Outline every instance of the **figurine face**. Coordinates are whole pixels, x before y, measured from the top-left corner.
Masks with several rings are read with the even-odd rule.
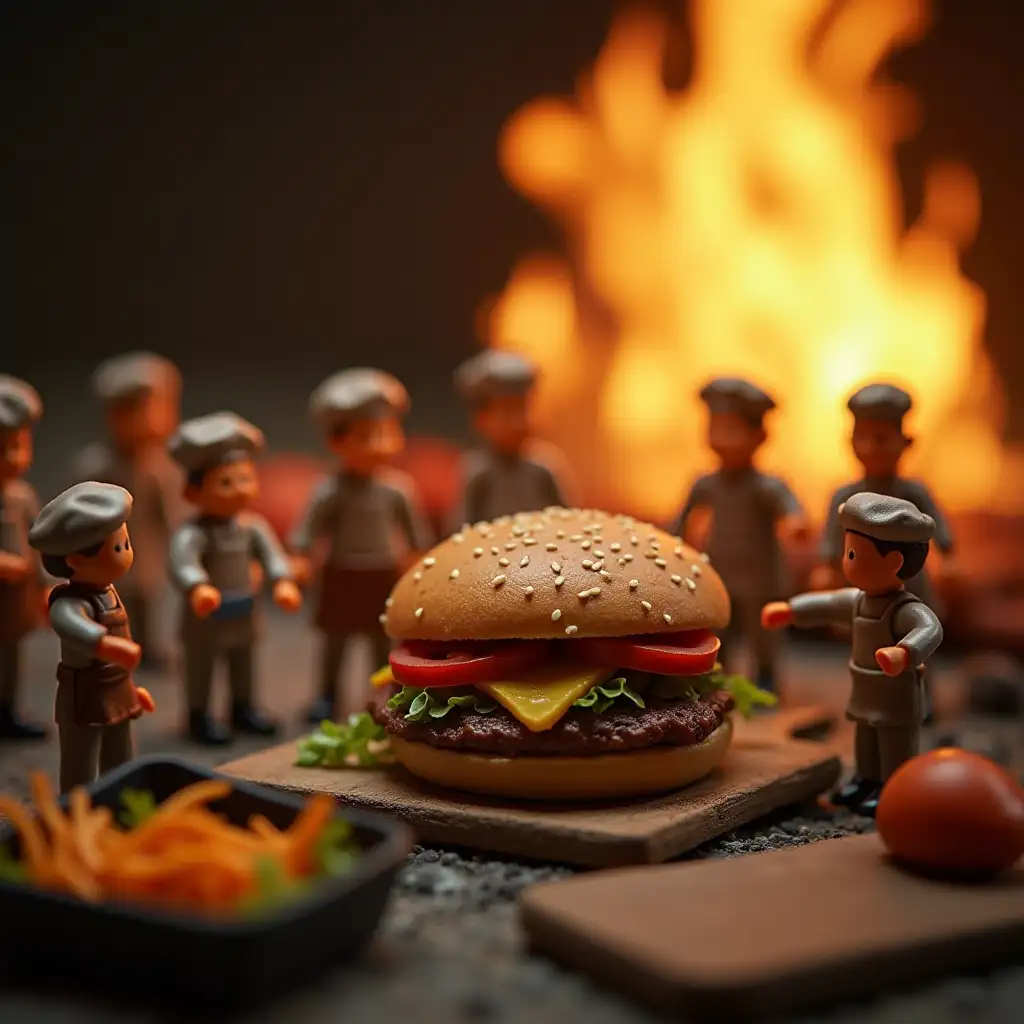
[[[904,584],[897,575],[903,564],[903,555],[896,550],[882,556],[870,539],[857,533],[845,532],[844,544],[843,573],[851,585],[867,593],[883,593],[900,587]]]
[[[202,514],[222,518],[228,518],[246,509],[257,496],[259,490],[257,473],[253,461],[247,457],[225,463],[206,472],[200,485],[188,484],[185,489],[185,497],[199,508]]]
[[[33,455],[33,440],[30,428],[23,427],[15,430],[0,432],[0,480],[14,479],[24,475],[31,466]]]
[[[855,424],[852,437],[853,450],[857,459],[862,464],[866,477],[887,477],[896,475],[900,459],[911,443],[911,439],[904,436],[900,425],[889,421],[858,420]]]
[[[504,395],[492,398],[481,404],[474,412],[474,427],[493,449],[508,454],[518,454],[532,435],[528,395]]]
[[[124,524],[113,533],[109,535],[98,552],[93,556],[74,554],[66,556],[65,560],[74,571],[74,581],[102,587],[111,584],[126,574],[132,566],[134,559],[134,550],[131,544],[127,526]]]
[[[405,446],[405,437],[401,422],[397,417],[381,417],[357,420],[350,424],[344,432],[330,436],[328,443],[331,451],[349,472],[363,476],[370,476],[385,466],[396,456],[402,452]]]
[[[180,407],[177,393],[168,389],[158,389],[133,401],[112,404],[107,411],[108,430],[115,445],[119,450],[131,452],[154,445],[164,445],[177,428],[180,420]]]
[[[708,444],[717,457],[723,470],[739,470],[749,468],[752,464],[754,455],[766,438],[763,427],[755,425],[735,413],[719,413],[711,413],[709,420]]]

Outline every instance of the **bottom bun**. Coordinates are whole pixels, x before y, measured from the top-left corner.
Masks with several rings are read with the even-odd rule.
[[[488,795],[524,799],[553,800],[592,800],[634,797],[679,789],[707,775],[722,763],[732,740],[732,723],[727,717],[718,728],[699,744],[683,747],[659,747],[624,753],[582,757],[527,757],[505,758],[449,750],[390,736],[390,747],[397,761],[413,774],[430,782],[453,789]]]

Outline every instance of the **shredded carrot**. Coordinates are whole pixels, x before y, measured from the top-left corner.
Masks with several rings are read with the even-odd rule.
[[[227,781],[207,780],[190,785],[168,799],[134,830],[121,831],[109,807],[93,807],[86,791],[80,787],[69,793],[67,814],[60,809],[48,780],[39,772],[30,781],[38,818],[18,802],[0,795],[0,812],[11,820],[21,839],[22,859],[31,882],[41,888],[67,893],[92,902],[107,899],[129,900],[205,913],[227,912],[258,892],[258,863],[266,859],[279,865],[285,880],[308,876],[314,867],[313,848],[334,813],[334,802],[327,796],[310,799],[287,830],[278,829],[262,815],[252,815],[245,828],[234,826],[213,812],[208,805],[228,795],[232,789]]]

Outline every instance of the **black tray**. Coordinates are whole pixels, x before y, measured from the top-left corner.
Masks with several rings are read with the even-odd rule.
[[[412,835],[404,825],[373,813],[347,809],[338,814],[350,823],[362,854],[351,873],[319,883],[305,896],[265,917],[215,921],[179,916],[126,904],[90,905],[70,897],[0,881],[0,960],[14,978],[43,971],[48,978],[71,976],[112,993],[144,997],[147,1005],[198,1000],[199,1005],[240,1006],[275,997],[330,964],[355,957],[370,940],[381,918],[396,873],[411,849]],[[196,780],[228,777],[172,757],[140,758],[102,777],[88,789],[94,803],[121,812],[120,795],[125,788],[151,791],[159,803]],[[210,805],[234,824],[244,825],[253,813],[263,813],[276,827],[287,828],[301,808],[303,799],[229,778],[233,789],[228,797]],[[0,827],[0,844],[17,854],[18,840],[12,825]]]

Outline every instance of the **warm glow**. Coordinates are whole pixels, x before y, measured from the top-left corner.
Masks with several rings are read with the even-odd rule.
[[[913,97],[879,77],[878,66],[896,46],[914,41],[926,29],[926,6],[909,0],[744,0],[694,0],[689,7],[694,56],[692,83],[680,95],[666,91],[660,75],[667,29],[659,17],[633,12],[619,18],[575,102],[543,98],[519,111],[506,126],[501,143],[501,166],[515,187],[559,218],[566,230],[568,258],[533,257],[518,266],[486,317],[489,343],[525,351],[546,369],[537,411],[543,432],[566,449],[593,500],[664,518],[673,514],[691,477],[709,467],[703,443],[703,411],[694,394],[708,376],[745,375],[771,391],[779,401],[763,463],[786,476],[812,511],[820,513],[833,486],[857,472],[847,442],[850,426],[845,400],[859,384],[882,378],[908,387],[917,405],[908,426],[918,439],[906,468],[923,476],[951,510],[985,506],[996,492],[1004,457],[999,441],[1001,393],[981,346],[985,296],[959,270],[959,255],[974,239],[980,213],[978,187],[970,170],[949,164],[928,174],[922,216],[906,228],[892,151],[917,119]]]

